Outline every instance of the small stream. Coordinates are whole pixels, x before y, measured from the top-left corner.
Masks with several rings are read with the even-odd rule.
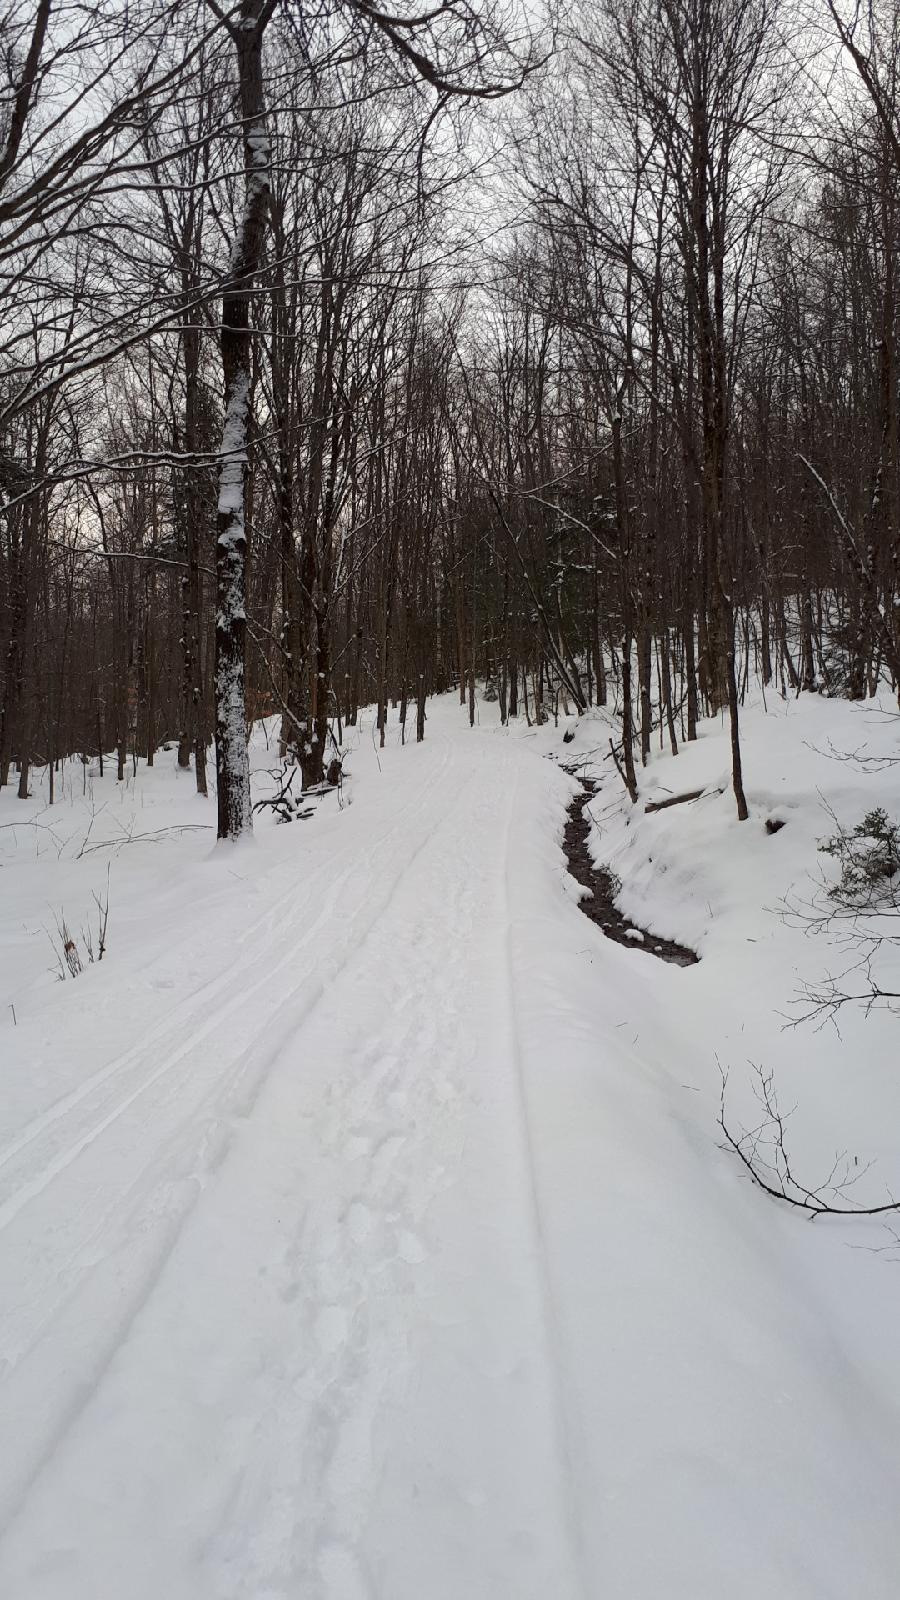
[[[563,843],[569,871],[579,884],[590,893],[579,901],[581,910],[610,938],[624,945],[653,954],[660,959],[681,966],[695,965],[700,960],[696,952],[674,941],[662,938],[637,927],[626,919],[615,904],[614,881],[609,872],[594,864],[589,846],[591,823],[587,808],[599,788],[594,782],[570,771],[582,785],[582,792],[574,798],[569,808]]]

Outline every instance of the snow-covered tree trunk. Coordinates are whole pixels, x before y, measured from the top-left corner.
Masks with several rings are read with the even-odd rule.
[[[227,23],[236,48],[244,150],[244,195],[240,223],[222,303],[221,351],[224,383],[224,419],[219,470],[216,560],[215,704],[219,839],[236,839],[252,831],[245,698],[246,569],[247,553],[244,489],[247,468],[251,378],[250,304],[253,286],[262,258],[270,195],[270,149],[266,126],[262,52],[264,29],[273,9],[270,0],[242,0],[238,18]]]

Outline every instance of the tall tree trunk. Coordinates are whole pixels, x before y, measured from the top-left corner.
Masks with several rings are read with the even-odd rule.
[[[216,557],[215,698],[218,838],[236,840],[252,831],[245,697],[245,648],[247,588],[247,551],[245,501],[251,380],[250,308],[253,285],[262,259],[270,190],[270,150],[266,126],[262,53],[264,29],[271,12],[271,0],[242,0],[238,22],[228,24],[236,52],[243,130],[244,195],[240,229],[222,302],[221,354],[224,382],[224,422],[220,454]]]

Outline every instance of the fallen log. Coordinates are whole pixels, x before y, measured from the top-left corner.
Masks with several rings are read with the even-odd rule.
[[[703,788],[670,797],[663,800],[646,802],[645,813],[653,813],[679,804],[686,803],[699,799],[707,791]]]

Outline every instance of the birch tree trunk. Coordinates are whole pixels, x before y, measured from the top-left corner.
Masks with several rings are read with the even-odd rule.
[[[262,53],[264,30],[272,11],[271,0],[242,0],[237,21],[226,22],[235,46],[243,129],[244,197],[239,231],[222,300],[221,352],[224,383],[224,421],[219,464],[216,559],[215,678],[215,717],[219,839],[236,839],[252,831],[245,698],[245,663],[247,546],[245,504],[251,377],[250,303],[253,286],[262,258],[270,195],[270,149],[266,126]]]

